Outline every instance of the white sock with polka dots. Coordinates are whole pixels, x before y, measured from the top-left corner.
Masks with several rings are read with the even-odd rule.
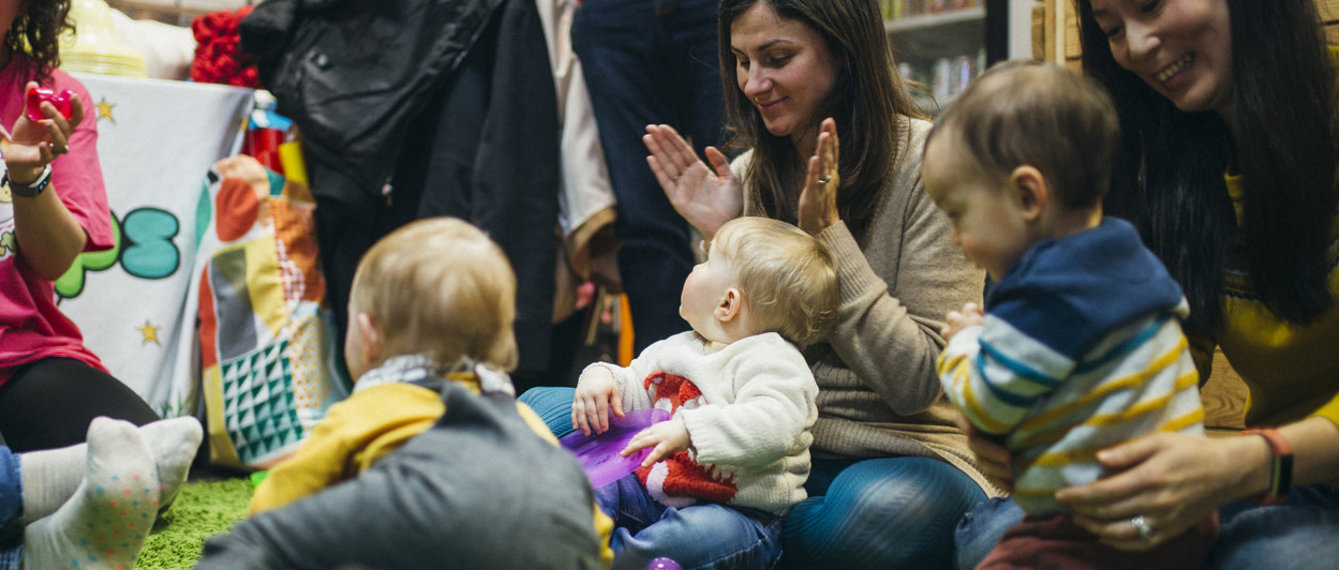
[[[189,469],[202,440],[203,430],[200,423],[196,418],[187,416],[157,421],[142,426],[138,429],[152,452],[159,481],[162,485],[160,495],[160,503],[165,506],[171,503],[187,477]]]
[[[32,523],[53,513],[70,498],[85,478],[86,450],[88,444],[79,444],[63,448],[20,453],[23,488],[25,521]],[[137,428],[148,445],[156,463],[158,479],[162,486],[160,502],[163,506],[169,505],[186,479],[190,467],[204,434],[199,421],[192,417],[180,417],[153,422]]]
[[[66,568],[130,569],[155,519],[159,504],[160,484],[153,455],[139,430],[128,422],[98,417],[89,426],[85,479],[71,498],[53,514],[29,524],[25,530],[24,567],[33,569]]]

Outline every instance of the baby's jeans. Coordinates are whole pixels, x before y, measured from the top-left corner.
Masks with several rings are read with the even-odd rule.
[[[738,509],[712,503],[702,503],[682,508],[667,507],[653,499],[633,473],[595,490],[596,500],[602,510],[614,520],[615,529],[610,543],[615,556],[614,569],[643,570],[656,557],[670,557],[684,569],[766,569],[775,567],[781,555],[781,517],[751,509]]]

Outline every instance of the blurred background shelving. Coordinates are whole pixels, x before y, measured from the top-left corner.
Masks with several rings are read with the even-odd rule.
[[[913,97],[924,112],[934,116],[990,64],[1000,60],[1032,56],[1032,30],[1031,13],[1037,2],[1033,0],[881,0],[885,26],[901,76],[908,80]]]
[[[134,19],[148,19],[179,26],[189,26],[193,19],[206,13],[223,10],[234,10],[243,6],[258,4],[262,0],[107,0],[107,4]]]

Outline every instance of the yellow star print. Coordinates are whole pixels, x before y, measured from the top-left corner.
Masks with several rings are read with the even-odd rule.
[[[162,346],[158,338],[158,331],[159,327],[154,326],[146,319],[144,326],[137,329],[143,336],[142,344],[151,341],[160,346]]]
[[[115,105],[108,102],[105,96],[95,105],[97,112],[97,116],[98,120],[105,118],[115,125],[116,121],[113,115],[113,109]]]

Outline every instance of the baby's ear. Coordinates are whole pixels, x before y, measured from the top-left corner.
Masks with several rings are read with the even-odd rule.
[[[716,319],[722,323],[731,321],[738,317],[742,309],[743,301],[742,293],[736,288],[729,288],[723,295],[718,305],[713,312]]]
[[[1021,165],[1011,172],[1009,178],[1010,187],[1017,197],[1024,212],[1029,221],[1034,221],[1040,218],[1049,200],[1049,188],[1045,178],[1038,168],[1028,165]]]
[[[358,334],[364,350],[362,356],[364,365],[370,365],[376,361],[381,351],[382,343],[384,339],[380,327],[368,312],[358,312],[355,317],[353,327],[357,331],[353,334]]]

